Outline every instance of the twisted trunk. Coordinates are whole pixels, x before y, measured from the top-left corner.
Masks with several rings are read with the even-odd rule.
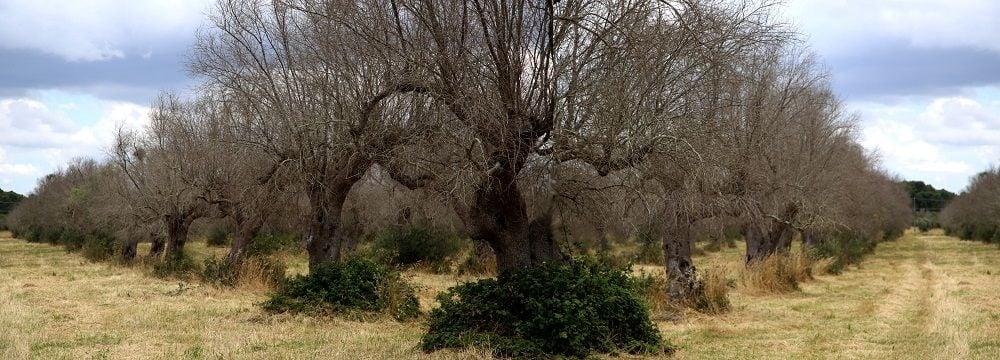
[[[148,257],[152,258],[158,258],[162,254],[165,247],[165,240],[162,234],[158,231],[154,231],[150,233],[151,245]]]
[[[552,221],[551,215],[546,214],[532,221],[528,218],[526,205],[516,180],[516,170],[510,166],[502,166],[476,190],[474,199],[467,209],[457,206],[456,210],[464,222],[471,237],[475,240],[482,240],[489,244],[495,254],[498,272],[523,268],[549,260],[561,260],[565,259],[554,239],[551,228]]]
[[[176,214],[172,215],[167,215],[164,220],[167,229],[166,260],[175,260],[180,258],[183,254],[183,249],[186,243],[190,226],[194,219],[189,216],[185,217]]]
[[[238,223],[236,232],[230,250],[227,255],[226,260],[229,269],[237,269],[240,264],[245,260],[247,248],[254,240],[263,226],[263,218],[256,216]]]
[[[343,256],[344,244],[344,236],[341,226],[341,218],[343,206],[350,190],[358,179],[352,176],[342,176],[327,184],[317,183],[310,186],[308,192],[309,202],[312,212],[307,235],[307,250],[309,257],[309,268],[312,272],[325,264],[339,262]]]
[[[691,257],[693,240],[690,219],[682,213],[676,212],[668,212],[663,227],[663,249],[665,269],[668,280],[668,293],[670,300],[678,302],[689,303],[695,299],[700,292],[700,285],[697,280],[697,272]]]
[[[124,263],[131,263],[135,258],[137,254],[137,247],[139,242],[139,238],[134,236],[130,235],[126,241],[125,241],[121,250],[121,261]]]

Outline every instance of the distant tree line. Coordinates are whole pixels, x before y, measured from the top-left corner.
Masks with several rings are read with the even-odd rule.
[[[953,199],[958,195],[945,189],[935,189],[933,185],[924,183],[923,181],[903,181],[902,183],[910,197],[913,211],[924,212],[939,212]]]
[[[5,191],[0,188],[0,229],[7,229],[6,221],[6,217],[19,202],[24,199],[24,196],[13,191]]]
[[[946,206],[940,214],[939,219],[947,233],[965,240],[974,240],[992,243],[1000,243],[1000,199],[1000,169],[991,166],[991,168],[972,177],[966,189]]]

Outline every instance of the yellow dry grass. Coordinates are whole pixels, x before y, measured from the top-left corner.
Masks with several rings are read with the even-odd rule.
[[[423,354],[416,348],[424,328],[420,322],[400,323],[389,320],[361,322],[332,318],[264,315],[255,305],[266,297],[262,291],[249,289],[220,289],[205,285],[155,279],[140,269],[89,263],[81,257],[48,245],[32,244],[0,235],[0,356],[7,359],[151,358],[156,359],[241,358],[268,359],[315,358],[387,359],[408,358],[489,358],[484,350],[452,351]],[[731,311],[716,316],[687,311],[682,319],[656,321],[667,340],[680,347],[674,356],[681,359],[755,358],[982,359],[1000,358],[1000,249],[984,244],[964,242],[942,236],[910,234],[900,240],[884,244],[860,266],[837,276],[817,276],[816,280],[800,284],[801,291],[778,294],[758,294],[740,285],[730,291]],[[424,310],[434,307],[433,294],[472,278],[411,272],[406,275],[422,286],[419,297]],[[717,275],[734,281],[741,269],[742,247],[697,257],[698,269],[725,269]],[[196,256],[225,251],[192,244]],[[643,266],[636,270],[662,274],[662,268]],[[289,258],[293,273],[299,272],[297,260]]]

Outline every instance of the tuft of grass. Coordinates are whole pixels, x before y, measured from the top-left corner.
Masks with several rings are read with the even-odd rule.
[[[717,267],[711,267],[699,273],[699,280],[701,287],[701,292],[697,300],[696,309],[704,313],[713,314],[720,314],[730,311],[730,302],[729,297],[730,285],[726,276],[727,272],[725,268]]]
[[[801,251],[791,251],[787,252],[774,254],[764,259],[751,262],[744,267],[740,274],[740,279],[744,287],[759,293],[785,293],[799,290],[799,283],[812,279],[812,262],[809,257]]]

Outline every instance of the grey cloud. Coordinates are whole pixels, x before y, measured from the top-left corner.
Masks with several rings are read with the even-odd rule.
[[[57,89],[86,92],[102,98],[128,101],[143,104],[149,103],[160,89],[182,89],[190,86],[191,82],[184,67],[185,55],[185,47],[175,46],[154,53],[148,58],[134,56],[103,61],[77,62],[67,61],[60,57],[30,50],[0,50],[0,96],[6,97],[23,95],[30,90]]]
[[[825,59],[832,69],[835,89],[853,100],[865,100],[912,96],[935,96],[953,94],[960,91],[964,88],[1000,84],[1000,53],[968,47],[938,48],[930,48],[913,46],[905,41],[885,39],[879,42],[867,42],[855,51]]]

